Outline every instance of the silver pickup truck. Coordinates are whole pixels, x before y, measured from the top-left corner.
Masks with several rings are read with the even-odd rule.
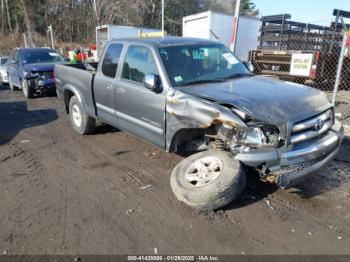
[[[343,129],[339,121],[335,119],[332,105],[321,91],[305,86],[252,75],[245,64],[241,63],[224,45],[207,40],[175,37],[142,38],[115,40],[108,43],[99,64],[55,65],[56,84],[58,95],[63,101],[73,127],[80,134],[87,134],[93,131],[96,119],[100,120],[152,143],[169,152],[175,152],[188,156],[175,167],[170,179],[171,187],[174,193],[179,200],[193,207],[204,210],[212,210],[224,206],[239,196],[245,186],[247,170],[253,169],[257,170],[262,180],[272,182],[283,188],[291,186],[299,182],[309,174],[321,168],[337,154],[343,138]]]

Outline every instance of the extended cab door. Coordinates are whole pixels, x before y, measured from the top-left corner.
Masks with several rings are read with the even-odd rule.
[[[100,64],[95,77],[94,84],[94,94],[98,117],[107,122],[113,125],[116,125],[116,120],[114,104],[115,80],[116,74],[118,67],[120,55],[123,49],[123,45],[119,43],[112,43],[107,46],[104,57]]]
[[[115,97],[115,105],[118,124],[120,128],[138,136],[161,147],[165,147],[165,124],[166,90],[163,88],[162,92],[157,93],[146,88],[143,83],[144,77],[147,73],[151,73],[160,76],[159,72],[160,64],[155,51],[148,47],[136,44],[128,46],[123,63],[120,77],[117,77]]]

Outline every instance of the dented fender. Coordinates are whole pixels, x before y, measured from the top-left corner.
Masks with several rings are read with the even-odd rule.
[[[183,129],[206,129],[213,125],[221,124],[235,128],[239,128],[243,129],[248,128],[246,124],[228,108],[218,103],[213,102],[178,91],[169,90],[167,98],[166,117],[167,121],[166,144],[166,150],[169,151],[173,138],[177,132]]]

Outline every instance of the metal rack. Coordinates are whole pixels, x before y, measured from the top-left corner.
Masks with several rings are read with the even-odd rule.
[[[291,14],[283,14],[261,17],[262,24],[260,30],[259,43],[257,49],[249,52],[249,59],[254,65],[256,74],[260,74],[276,76],[284,80],[313,85],[322,89],[331,90],[334,82],[343,39],[344,31],[350,27],[344,23],[344,18],[350,18],[350,12],[336,9],[332,12],[336,19],[328,27],[314,24],[291,21]],[[291,75],[290,72],[292,61],[293,54],[312,54],[312,70],[308,76],[301,76]],[[345,64],[349,64],[347,60]]]
[[[279,50],[287,50],[322,51],[326,49],[330,49],[334,42],[341,40],[341,31],[334,28],[312,24],[303,23],[289,20],[292,16],[288,14],[282,14],[280,15],[266,16],[262,18],[262,25],[260,30],[259,45],[258,49],[262,50],[266,49]]]

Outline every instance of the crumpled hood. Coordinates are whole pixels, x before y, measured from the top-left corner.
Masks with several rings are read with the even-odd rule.
[[[253,119],[269,124],[280,125],[290,121],[296,122],[316,114],[332,106],[323,92],[310,87],[298,84],[276,80],[259,76],[246,77],[235,79],[225,82],[213,83],[180,87],[180,91],[196,96],[221,103],[231,105],[247,113]]]
[[[24,68],[25,70],[33,72],[54,71],[55,63],[42,63],[38,64],[28,64],[24,65]]]

